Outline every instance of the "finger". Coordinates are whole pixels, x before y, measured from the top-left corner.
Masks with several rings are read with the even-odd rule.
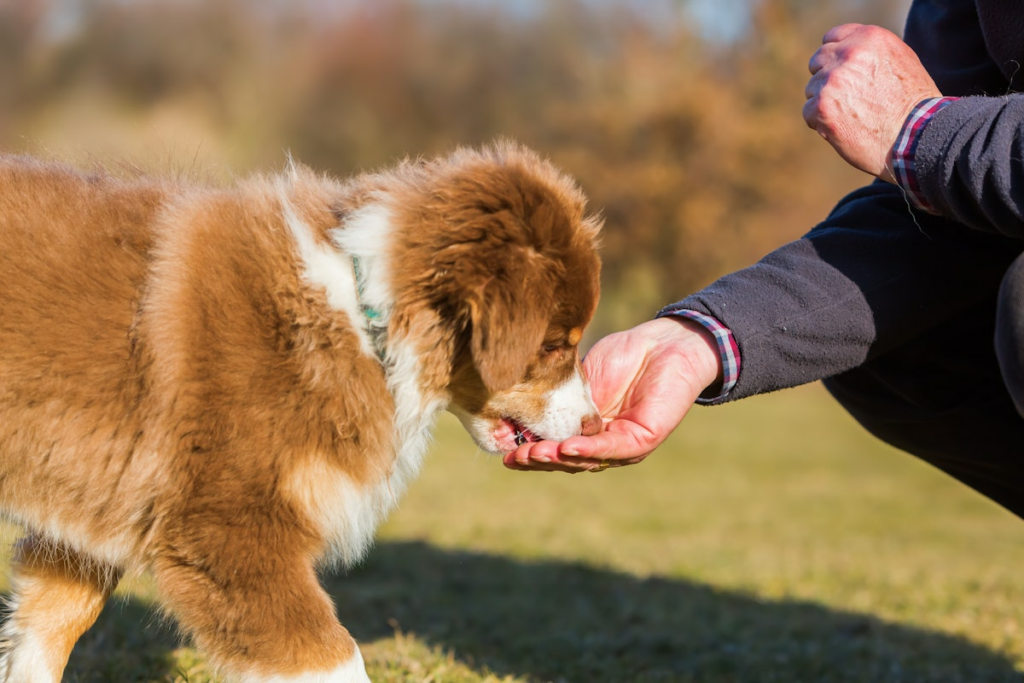
[[[574,458],[565,458],[556,463],[550,465],[556,467],[561,471],[572,473],[600,471],[609,468],[608,461]]]
[[[601,460],[591,459],[565,455],[560,453],[561,444],[557,442],[537,442],[529,452],[530,466],[542,466],[551,467],[563,471],[585,471],[601,467]]]
[[[598,459],[562,456],[555,462],[549,463],[544,466],[554,468],[560,471],[573,473],[576,472],[598,472],[620,466],[620,461],[611,459]]]
[[[808,127],[817,131],[820,121],[817,96],[806,101],[802,109],[802,115]]]
[[[827,43],[818,48],[811,57],[808,63],[808,69],[812,75],[818,75],[824,70],[830,70],[840,59],[840,54],[841,46],[835,43]]]
[[[624,431],[615,429],[616,421],[612,421],[605,430],[596,435],[584,437],[572,437],[561,444],[560,455],[564,457],[578,457],[604,459],[626,459],[641,456],[645,456],[657,445],[648,439],[638,438],[634,432],[635,428]]]
[[[521,462],[507,457],[504,461],[506,468],[518,471],[528,471],[576,473],[606,468],[608,466],[602,466],[600,461],[575,458],[546,462],[539,462],[532,460]]]
[[[523,463],[527,461],[545,463],[554,461],[558,459],[559,451],[559,443],[556,441],[541,441],[524,444],[517,451],[517,460]]]
[[[542,471],[580,472],[587,471],[599,471],[613,467],[617,467],[640,462],[646,455],[630,458],[595,458],[567,455],[560,452],[561,443],[550,441],[543,441],[521,446],[521,452],[517,451],[510,460],[512,464],[511,469]]]
[[[810,99],[818,95],[827,82],[828,78],[826,72],[822,71],[818,71],[809,79],[805,87],[805,99]]]
[[[808,63],[808,70],[813,75],[817,74],[825,65],[827,60],[827,56],[824,52],[824,48],[818,48],[811,57]]]
[[[595,473],[607,470],[618,466],[615,461],[607,460],[584,459],[576,458],[568,458],[559,463],[568,469],[564,470],[569,472],[569,468],[576,472],[588,472]]]
[[[511,464],[505,463],[505,468],[516,471],[542,472],[565,471],[554,465],[535,464],[527,465],[523,465],[513,462]]]
[[[618,458],[612,459],[580,458],[563,456],[557,465],[576,468],[580,471],[599,472],[609,469],[616,469],[642,462],[646,456],[641,456],[625,459]]]
[[[825,121],[822,118],[820,107],[820,101],[818,97],[814,97],[804,104],[802,114],[807,126],[814,131],[827,142],[834,145],[833,140],[834,129]]]
[[[859,31],[864,27],[862,24],[848,23],[831,28],[824,36],[822,42],[824,44],[840,42],[848,38]]]
[[[538,444],[532,443],[523,446],[515,451],[505,454],[502,459],[505,467],[512,470],[525,471],[555,471],[560,469],[557,463],[553,463],[550,459],[544,458],[537,458],[531,457],[531,453],[532,449],[526,446],[536,446]]]
[[[550,462],[557,453],[557,443],[547,442],[527,442],[520,446],[514,451],[507,453],[503,456],[503,461],[507,466],[514,463],[518,465],[528,467],[540,463]]]
[[[525,444],[516,450],[503,456],[503,463],[507,468],[522,471],[549,471],[578,472],[604,469],[618,462],[606,460],[563,455],[559,453],[560,443],[552,441],[542,441]]]

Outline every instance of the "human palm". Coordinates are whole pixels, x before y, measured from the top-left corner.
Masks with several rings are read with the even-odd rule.
[[[622,466],[640,462],[667,438],[685,416],[700,393],[720,376],[720,363],[713,339],[699,324],[677,319],[658,319],[606,337],[597,342],[587,355],[583,363],[595,402],[604,419],[604,429],[596,435],[573,437],[561,443],[546,441],[525,444],[504,458],[506,466],[513,469],[574,472],[601,469],[607,465]]]

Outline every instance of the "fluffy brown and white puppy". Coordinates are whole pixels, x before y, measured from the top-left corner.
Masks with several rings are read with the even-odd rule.
[[[580,369],[576,345],[597,304],[599,263],[594,247],[600,221],[584,213],[584,197],[571,180],[531,152],[508,142],[339,182],[294,167],[285,176],[248,180],[231,189],[210,189],[172,181],[124,180],[24,158],[0,158],[0,508],[29,531],[16,552],[11,615],[3,630],[2,682],[58,682],[75,639],[93,622],[123,572],[149,568],[155,576],[162,606],[229,680],[284,683],[367,681],[360,653],[317,579],[316,568],[329,561],[356,561],[422,461],[435,415],[446,407],[458,415],[482,449],[509,452],[521,438],[560,438],[597,431],[601,424]]]

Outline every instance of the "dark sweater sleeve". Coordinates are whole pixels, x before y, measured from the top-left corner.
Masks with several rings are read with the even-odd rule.
[[[1024,238],[1024,94],[1003,97],[970,97],[953,102],[933,117],[920,135],[915,156],[916,170],[921,192],[937,212],[973,228]]]
[[[909,12],[904,37],[944,95],[962,97],[934,116],[920,135],[915,154],[915,172],[924,198],[941,214],[976,229],[1024,237],[1024,95],[1009,94],[1022,75],[1019,57],[1024,16],[1018,0],[915,0]]]
[[[848,195],[825,221],[801,239],[779,248],[754,265],[724,277],[675,305],[716,317],[734,333],[742,360],[740,377],[728,400],[802,384],[846,371],[922,333],[949,316],[960,315],[996,291],[1003,272],[1024,244],[998,235],[967,230],[952,221],[911,211],[897,188],[881,181]]]
[[[925,196],[947,217],[912,211],[897,187],[879,182],[846,196],[824,222],[801,239],[783,246],[751,267],[726,276],[676,305],[715,317],[732,331],[742,359],[738,382],[726,399],[731,400],[825,378],[849,370],[927,332],[942,321],[959,316],[970,326],[972,310],[993,296],[1008,265],[1024,248],[1022,219],[1024,196],[1022,129],[1024,105],[1019,96],[997,97],[1007,92],[1013,63],[993,59],[982,25],[1009,45],[1017,45],[1019,30],[1004,19],[1020,15],[1012,0],[986,3],[982,15],[975,0],[913,0],[904,36],[945,95],[966,97],[942,110],[925,129],[916,152],[917,172]]]

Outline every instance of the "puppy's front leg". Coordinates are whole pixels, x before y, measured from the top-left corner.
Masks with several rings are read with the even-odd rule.
[[[236,524],[212,525],[207,517],[200,526],[184,525],[185,533],[175,536],[154,559],[153,567],[163,602],[195,644],[229,680],[247,683],[369,683],[357,644],[336,618],[332,601],[320,585],[308,550],[292,529],[265,522],[241,528]]]
[[[95,621],[120,578],[120,571],[91,560],[68,548],[35,536],[29,536],[18,543],[13,568],[13,593],[10,601],[14,610],[0,632],[0,683],[58,683],[75,642]]]

